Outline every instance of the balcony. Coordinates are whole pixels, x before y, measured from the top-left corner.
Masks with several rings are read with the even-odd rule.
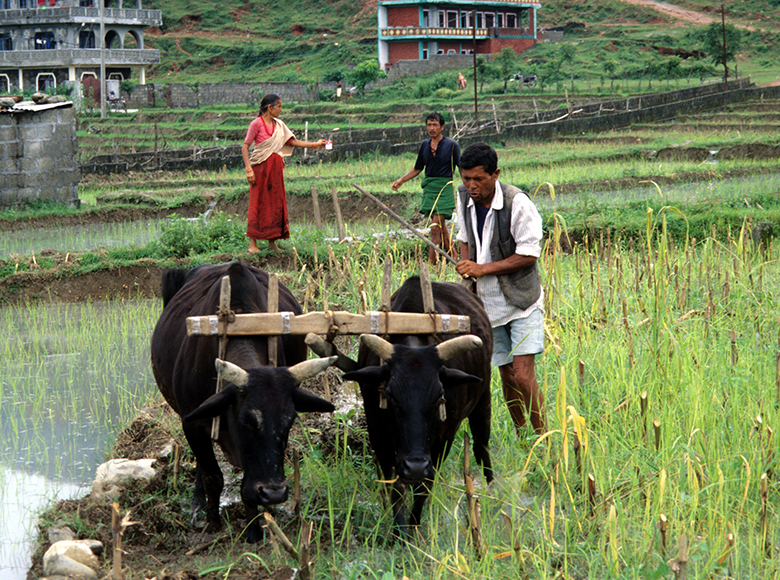
[[[36,8],[11,10],[0,10],[0,26],[49,25],[56,23],[100,23],[100,8],[96,7],[55,7],[43,9]],[[116,24],[132,26],[162,26],[161,10],[105,8],[104,13],[104,23],[109,24]]]
[[[443,4],[449,6],[459,6],[466,5],[480,9],[490,6],[503,6],[510,5],[517,8],[541,8],[541,3],[521,0],[426,0],[425,4],[434,5],[438,5]],[[378,5],[383,6],[420,5],[419,0],[379,0]]]
[[[58,49],[56,50],[34,50],[0,51],[0,68],[24,68],[78,66],[101,66],[101,49]],[[105,49],[105,66],[144,66],[159,63],[160,59],[160,51],[155,49]]]
[[[379,30],[381,40],[418,39],[422,38],[429,39],[472,39],[475,31],[471,28],[466,28],[398,27],[388,27]],[[483,40],[489,38],[488,29],[484,28],[476,28],[476,40]]]

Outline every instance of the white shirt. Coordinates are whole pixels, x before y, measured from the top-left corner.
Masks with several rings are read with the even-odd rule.
[[[520,192],[513,197],[510,227],[511,234],[516,244],[515,253],[522,256],[531,256],[537,258],[541,257],[542,221],[537,209],[528,196]],[[513,320],[527,317],[537,308],[543,311],[544,295],[544,288],[536,302],[524,311],[508,303],[499,285],[497,275],[485,275],[477,279],[477,293],[483,301],[492,327],[502,326]],[[468,244],[464,215],[464,211],[471,211],[471,218],[476,246],[476,263],[485,264],[493,261],[490,252],[490,245],[493,235],[496,212],[504,208],[504,198],[500,183],[496,182],[495,193],[484,223],[481,241],[477,231],[477,219],[474,201],[469,196],[465,210],[461,205],[461,195],[457,196],[458,241]]]

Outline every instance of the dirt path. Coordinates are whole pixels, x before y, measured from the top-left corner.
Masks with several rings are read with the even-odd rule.
[[[689,23],[704,26],[720,18],[712,15],[717,13],[712,12],[707,14],[684,9],[667,3],[654,0],[622,0],[623,2],[650,8],[681,21],[676,26],[681,26]]]

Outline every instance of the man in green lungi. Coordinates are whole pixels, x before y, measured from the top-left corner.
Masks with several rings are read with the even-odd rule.
[[[431,219],[431,241],[456,257],[456,250],[445,222],[450,219],[455,208],[455,198],[453,184],[453,173],[460,161],[460,148],[454,140],[442,135],[445,123],[444,119],[440,113],[431,113],[426,118],[426,129],[430,137],[421,143],[414,168],[402,177],[394,181],[391,187],[397,192],[401,185],[417,176],[425,169],[425,176],[421,183],[423,191],[420,213]],[[429,248],[429,262],[436,263],[437,255],[433,248]]]

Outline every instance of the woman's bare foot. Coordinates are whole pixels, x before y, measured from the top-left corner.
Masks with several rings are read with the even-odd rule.
[[[280,251],[279,245],[278,247],[273,240],[269,240],[268,245],[268,249],[271,251]]]
[[[260,250],[257,245],[255,240],[250,240],[250,244],[247,252],[251,254],[260,252]]]

